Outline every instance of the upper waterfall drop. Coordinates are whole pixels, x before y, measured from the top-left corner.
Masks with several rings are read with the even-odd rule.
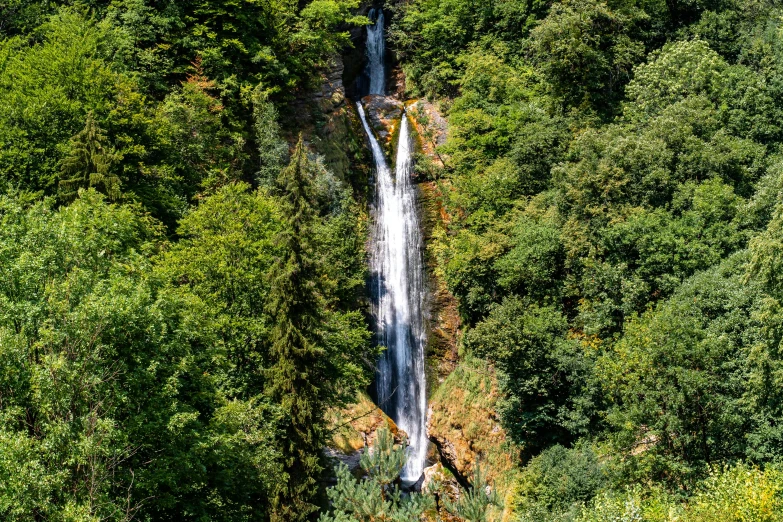
[[[369,94],[385,95],[385,48],[384,25],[384,18],[383,9],[370,9],[369,17],[374,23],[367,27],[366,52],[368,61],[368,74],[370,81]]]

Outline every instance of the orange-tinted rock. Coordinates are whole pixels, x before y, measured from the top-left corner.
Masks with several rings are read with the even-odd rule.
[[[389,158],[393,158],[393,140],[398,134],[404,107],[403,103],[392,97],[377,95],[370,95],[362,98],[362,104],[365,110],[369,124],[376,136],[380,145]]]
[[[328,446],[324,451],[330,457],[344,463],[352,470],[358,467],[360,457],[364,450],[374,444],[378,430],[384,427],[389,429],[397,443],[401,443],[408,436],[385,413],[373,403],[367,395],[362,394],[357,399],[356,403],[350,405],[345,408],[332,410],[328,417],[328,429],[330,433],[330,440]]]
[[[519,453],[500,424],[496,411],[497,402],[500,397],[496,378],[492,367],[477,360],[462,361],[431,398],[428,425],[429,436],[438,445],[446,466],[452,468],[464,478],[470,480],[478,462],[489,484],[496,489],[502,498],[510,496],[516,476],[516,465],[519,461]],[[497,513],[499,520],[508,513]]]
[[[441,166],[443,166],[443,160],[436,148],[446,143],[448,128],[447,121],[441,115],[436,106],[424,99],[421,99],[407,103],[406,110],[420,140],[421,151]]]

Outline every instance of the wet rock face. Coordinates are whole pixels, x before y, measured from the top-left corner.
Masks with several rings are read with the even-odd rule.
[[[359,98],[362,92],[366,92],[366,88],[364,85],[366,82],[366,32],[367,30],[365,26],[351,26],[348,30],[352,45],[347,47],[342,56],[345,66],[343,73],[343,80],[346,87],[346,93],[348,97],[355,100]],[[355,14],[361,16],[368,16],[370,9],[374,6],[372,2],[363,2]]]
[[[436,106],[424,99],[402,102],[396,96],[367,95],[361,101],[367,115],[369,123],[379,142],[388,156],[392,158],[394,139],[398,132],[403,114],[407,114],[414,131],[417,143],[417,151],[423,153],[441,166],[443,162],[436,148],[446,143],[448,126],[446,121],[441,115]]]
[[[297,128],[303,131],[306,141],[313,151],[323,156],[326,167],[339,178],[348,182],[355,188],[366,188],[370,170],[369,160],[361,127],[354,104],[347,99],[343,79],[344,66],[341,57],[335,56],[329,66],[321,72],[321,83],[319,87],[301,96],[291,107]]]
[[[338,110],[344,106],[346,97],[343,82],[344,63],[340,57],[335,57],[332,66],[323,73],[323,81],[320,89],[313,93],[313,99],[324,114],[330,114]]]
[[[371,1],[367,0],[358,8],[355,14],[374,19],[372,10],[383,9],[385,26],[387,33],[387,42],[385,52],[385,68],[386,72],[385,93],[401,100],[405,99],[406,91],[406,78],[403,70],[398,52],[395,48],[394,43],[389,41],[388,32],[396,14],[394,6],[402,4],[411,0],[379,0]],[[346,91],[349,98],[357,100],[369,93],[369,78],[367,72],[367,57],[366,52],[367,26],[359,26],[348,29],[351,41],[353,45],[344,51],[343,56],[346,66],[343,78],[346,86]]]
[[[390,96],[370,95],[365,97],[361,100],[367,116],[368,122],[376,136],[381,146],[389,158],[393,157],[393,141],[399,130],[400,125],[404,110],[404,106],[402,102]]]

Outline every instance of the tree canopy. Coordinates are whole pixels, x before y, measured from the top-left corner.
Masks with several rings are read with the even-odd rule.
[[[497,498],[481,476],[451,500],[433,489],[407,497],[397,486],[405,445],[382,430],[361,458],[361,477],[339,467],[334,488],[324,486],[327,412],[350,401],[370,384],[381,347],[372,344],[367,311],[368,165],[356,114],[340,95],[322,100],[321,85],[349,54],[373,2],[357,0],[60,0],[0,0],[0,519],[15,521],[127,521],[408,520],[447,512],[464,520],[485,520]],[[427,258],[432,275],[454,297],[461,324],[454,352],[492,368],[499,378],[498,421],[507,436],[515,481],[506,506],[521,521],[777,521],[781,512],[783,281],[783,9],[773,0],[388,0],[388,55],[399,98],[426,97],[448,120],[448,136],[416,177],[441,218],[427,223]],[[318,151],[339,151],[344,172],[332,172]],[[347,63],[342,79],[350,83],[362,63]]]
[[[490,2],[413,0],[399,5],[390,35],[401,54],[409,92],[433,97],[449,121],[448,141],[438,149],[444,168],[427,171],[445,212],[429,246],[436,272],[456,298],[465,329],[459,347],[496,365],[503,394],[498,411],[508,434],[524,449],[517,513],[522,520],[775,520],[773,500],[761,507],[744,497],[774,490],[780,453],[779,332],[780,170],[780,6],[763,0],[702,2],[614,1]],[[726,484],[744,472],[758,483],[730,488]],[[729,514],[732,502],[753,515]]]

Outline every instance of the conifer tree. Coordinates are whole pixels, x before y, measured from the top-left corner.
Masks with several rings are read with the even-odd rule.
[[[403,495],[396,483],[406,462],[405,446],[395,446],[393,438],[388,429],[384,428],[377,431],[377,437],[373,447],[362,455],[360,465],[367,475],[363,480],[357,480],[343,463],[336,469],[337,485],[327,491],[334,511],[329,514],[322,514],[318,522],[406,522],[420,520],[424,513],[435,506],[434,499],[428,492]]]
[[[69,155],[64,158],[61,166],[63,175],[70,176],[60,181],[61,197],[67,200],[75,199],[79,188],[98,187],[102,186],[109,199],[116,200],[120,197],[120,178],[111,172],[111,167],[119,159],[118,154],[107,145],[107,137],[96,121],[92,111],[88,113],[84,129],[71,139],[71,149]]]
[[[312,205],[314,190],[312,182],[312,168],[300,137],[290,164],[279,176],[278,183],[282,191],[281,205],[284,224],[276,240],[284,253],[276,261],[271,273],[270,311],[275,319],[271,352],[273,364],[269,371],[268,392],[284,413],[281,447],[284,460],[284,470],[288,477],[287,483],[281,485],[276,493],[272,508],[272,519],[276,521],[304,521],[317,508],[312,502],[317,490],[317,475],[321,472],[320,457],[323,435],[323,415],[325,398],[320,387],[324,379],[319,369],[323,367],[324,349],[320,327],[323,318],[322,301],[318,286],[319,272],[315,256],[315,227],[317,215]]]
[[[320,514],[319,522],[409,522],[426,519],[438,508],[433,493],[441,492],[441,486],[435,482],[421,492],[403,494],[398,485],[399,478],[406,461],[406,444],[395,445],[393,437],[387,428],[380,428],[372,447],[361,456],[360,465],[366,476],[359,481],[343,463],[336,468],[337,485],[327,490],[332,512]],[[461,490],[456,501],[451,501],[446,494],[441,496],[442,506],[451,517],[447,519],[467,522],[488,522],[490,506],[502,507],[496,491],[490,489],[478,463],[476,463],[473,480],[469,489]]]
[[[259,169],[256,175],[256,181],[260,186],[269,187],[274,184],[276,176],[285,165],[286,157],[288,151],[286,142],[280,136],[280,128],[277,121],[278,115],[274,104],[268,99],[268,95],[258,87],[252,95],[255,135],[259,153]]]

